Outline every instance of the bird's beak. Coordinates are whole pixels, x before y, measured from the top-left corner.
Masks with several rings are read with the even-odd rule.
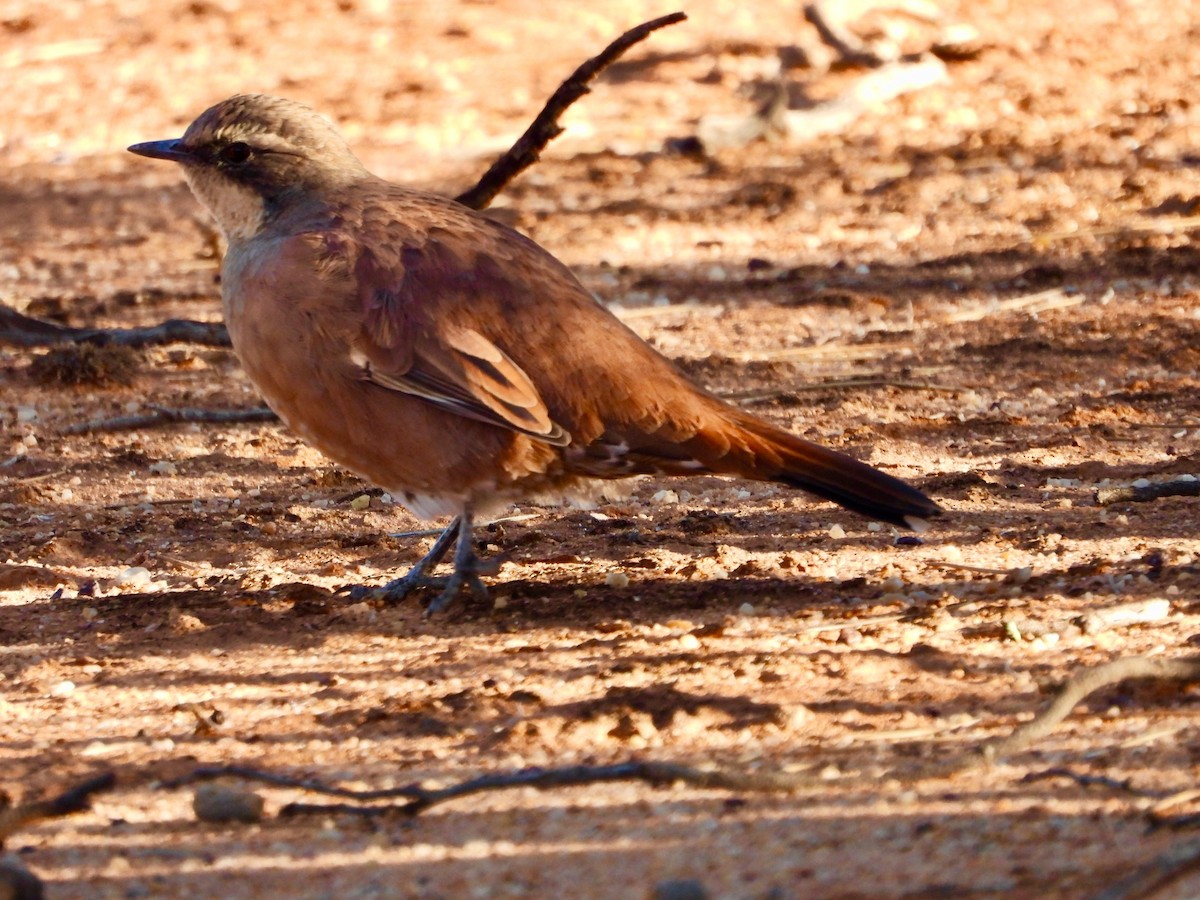
[[[151,158],[168,160],[183,163],[195,162],[196,158],[195,154],[185,148],[181,139],[171,139],[136,144],[128,147],[129,152]]]

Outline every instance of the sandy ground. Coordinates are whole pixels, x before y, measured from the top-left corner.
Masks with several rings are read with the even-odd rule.
[[[167,407],[242,408],[259,402],[230,351],[179,343],[136,355],[126,384],[61,386],[44,350],[0,346],[0,785],[15,801],[49,795],[95,772],[116,771],[119,784],[87,813],[27,828],[6,842],[58,897],[596,896],[835,897],[1091,897],[1192,837],[1146,824],[1150,798],[1195,786],[1199,699],[1190,688],[1137,683],[1093,696],[1051,737],[994,769],[910,785],[887,776],[909,764],[948,758],[1029,719],[1054,685],[1083,667],[1128,655],[1186,656],[1197,635],[1200,540],[1195,497],[1098,506],[1097,486],[1200,474],[1199,314],[1200,3],[1003,0],[939,3],[948,22],[974,26],[980,53],[948,64],[946,81],[873,109],[841,133],[682,156],[663,147],[697,133],[702,116],[746,114],[752,87],[777,75],[779,48],[816,46],[796,4],[700,0],[689,19],[637,49],[567,115],[568,133],[496,202],[497,213],[571,263],[589,288],[696,379],[793,431],[849,451],[933,494],[950,513],[917,542],[775,486],[700,479],[636,482],[629,497],[590,511],[522,507],[479,533],[506,560],[487,607],[469,601],[429,621],[417,601],[383,609],[331,595],[342,584],[379,583],[416,560],[430,539],[390,535],[428,528],[273,424],[185,425],[66,434],[67,425]],[[573,67],[627,27],[675,7],[632,0],[555,7],[533,2],[248,4],[230,0],[49,4],[7,0],[0,8],[0,302],[71,325],[123,326],[220,317],[210,228],[175,169],[123,153],[131,142],[176,136],[201,109],[233,92],[265,91],[303,100],[335,118],[370,167],[392,179],[452,194],[469,186]],[[476,795],[415,818],[275,817],[300,792],[265,788],[266,818],[249,826],[196,822],[189,792],[159,786],[201,763],[236,763],[369,788],[537,767],[633,759],[811,770],[824,784],[789,796],[622,784]],[[863,72],[785,71],[797,108],[839,95]],[[877,12],[870,21],[899,45],[928,43],[932,25]],[[1130,782],[1133,792],[1025,776],[1058,767]],[[1131,603],[1154,613],[1140,624],[1096,625],[1081,616]],[[1197,877],[1154,896],[1195,897]]]

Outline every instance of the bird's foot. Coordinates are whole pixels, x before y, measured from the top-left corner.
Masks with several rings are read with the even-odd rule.
[[[415,590],[435,587],[441,591],[425,610],[424,616],[430,616],[444,609],[467,589],[478,602],[486,602],[489,593],[481,577],[497,574],[501,560],[481,561],[472,548],[470,514],[465,512],[454,520],[438,539],[429,553],[406,574],[381,586],[375,587],[361,585],[349,586],[340,590],[356,602],[367,602],[399,603]],[[456,544],[453,560],[453,571],[447,576],[436,576],[428,573],[444,556],[451,544]]]
[[[446,576],[432,576],[427,574],[423,568],[415,567],[404,575],[380,586],[362,585],[349,585],[342,588],[337,592],[346,594],[352,602],[380,602],[388,604],[398,603],[403,600],[411,593],[422,588],[441,587],[449,580]]]
[[[501,563],[497,560],[484,561],[472,555],[471,561],[466,567],[457,567],[450,575],[431,575],[418,565],[404,575],[381,586],[353,585],[341,589],[338,593],[344,593],[354,602],[381,602],[387,604],[399,603],[415,591],[425,589],[438,589],[439,593],[426,609],[424,615],[433,615],[444,609],[467,589],[477,602],[486,602],[489,593],[481,577],[495,575],[499,570]]]
[[[459,567],[456,553],[456,567],[450,575],[440,580],[444,582],[441,591],[426,608],[424,613],[426,617],[436,614],[456,600],[465,590],[469,590],[476,602],[483,604],[488,600],[488,590],[481,577],[485,575],[495,575],[500,567],[500,562],[496,560],[483,561],[472,554],[469,564],[464,567]]]

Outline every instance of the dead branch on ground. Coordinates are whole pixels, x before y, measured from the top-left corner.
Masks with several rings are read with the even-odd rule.
[[[838,53],[838,63],[844,66],[860,66],[870,68],[881,66],[885,60],[850,31],[847,27],[843,16],[829,15],[828,2],[811,2],[805,4],[803,10],[804,17],[816,30],[822,41]],[[839,10],[842,4],[834,4],[833,11]]]
[[[475,777],[439,789],[413,784],[391,789],[360,791],[323,783],[319,780],[294,778],[244,766],[199,767],[183,777],[162,785],[170,789],[222,777],[234,777],[351,800],[352,804],[290,804],[281,810],[281,815],[345,813],[363,816],[416,815],[438,804],[477,793],[523,787],[549,789],[621,781],[638,781],[657,786],[679,783],[698,788],[745,792],[783,793],[828,788],[833,782],[819,774],[781,770],[753,770],[741,767],[697,766],[649,761],[632,761],[610,765],[523,769]],[[1105,687],[1132,679],[1200,681],[1200,657],[1165,659],[1135,657],[1121,659],[1085,670],[1066,681],[1052,702],[1034,719],[1003,737],[947,760],[870,777],[871,781],[893,780],[909,784],[950,777],[992,765],[1033,745],[1052,731],[1084,698]],[[355,805],[403,797],[405,803],[386,805]],[[860,782],[865,776],[851,773],[843,781]]]
[[[266,407],[226,410],[214,410],[199,408],[169,408],[154,406],[151,413],[122,416],[104,419],[94,419],[69,425],[61,429],[60,433],[66,435],[130,430],[181,423],[217,423],[222,424],[275,421],[277,417],[273,411]]]
[[[657,30],[686,20],[686,14],[677,12],[644,23],[624,33],[596,56],[585,61],[553,94],[534,121],[510,149],[495,162],[473,187],[455,198],[457,202],[476,210],[486,208],[498,193],[519,174],[538,160],[541,152],[549,142],[562,133],[563,128],[559,123],[562,114],[575,102],[590,91],[589,82],[630,48]]]
[[[215,346],[230,346],[229,336],[223,323],[175,319],[165,321],[156,326],[112,329],[71,327],[27,316],[0,303],[0,342],[25,347],[35,347],[66,343],[84,343],[133,347],[143,347],[178,342]]]
[[[5,840],[16,832],[32,823],[47,819],[60,817],[87,810],[93,795],[113,789],[116,781],[114,773],[109,772],[91,778],[49,799],[0,808],[0,848],[4,845]]]
[[[1101,507],[1121,502],[1147,502],[1170,496],[1200,496],[1200,479],[1189,477],[1166,482],[1116,487],[1106,487],[1098,489],[1095,496],[1096,501]]]

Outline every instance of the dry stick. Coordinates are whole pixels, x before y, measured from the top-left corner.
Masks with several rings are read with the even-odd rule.
[[[866,46],[838,22],[832,22],[827,18],[823,2],[811,2],[804,5],[803,13],[806,20],[814,26],[823,42],[836,51],[839,55],[841,62],[846,65],[856,65],[872,68],[882,65],[883,61],[880,56]]]
[[[850,378],[795,385],[771,389],[722,393],[718,395],[724,399],[741,403],[755,403],[799,393],[824,391],[851,390],[866,388],[890,388],[902,390],[921,390],[948,393],[957,393],[964,389],[960,387],[939,385],[933,383],[890,379],[883,376],[869,377]]]
[[[264,422],[277,420],[276,414],[267,407],[227,410],[213,410],[198,408],[176,408],[155,407],[151,413],[118,417],[107,419],[95,419],[63,427],[59,433],[66,435],[111,431],[129,430],[183,422],[226,423]]]
[[[118,345],[130,347],[141,347],[178,342],[217,346],[231,346],[228,334],[223,323],[172,319],[155,326],[121,329],[84,328],[67,326],[27,316],[0,304],[0,342],[27,347],[45,346],[63,343],[86,343],[98,345]]]
[[[683,12],[677,12],[644,23],[624,33],[596,56],[585,61],[553,94],[535,120],[508,151],[492,165],[473,188],[455,198],[457,202],[476,210],[486,208],[498,193],[515,177],[538,160],[541,152],[548,143],[564,131],[558,121],[567,108],[590,91],[589,82],[631,47],[661,28],[684,21],[688,17]]]
[[[1021,567],[1002,568],[981,566],[947,561],[934,561],[927,564],[934,568],[956,571],[965,571],[980,574],[1013,576],[1019,572]]]
[[[1179,218],[1154,221],[1120,223],[1110,226],[1100,226],[1061,232],[1050,232],[1032,235],[1029,240],[1037,246],[1059,241],[1080,238],[1103,237],[1113,236],[1122,237],[1134,237],[1142,235],[1173,235],[1189,232],[1200,228],[1200,216],[1189,216]]]
[[[955,761],[963,763],[965,769],[995,762],[1004,757],[1022,751],[1048,734],[1063,720],[1080,701],[1097,690],[1126,680],[1145,679],[1188,681],[1200,680],[1200,657],[1173,659],[1130,657],[1099,665],[1074,676],[1065,683],[1049,706],[1032,721],[1016,729],[1006,737],[986,744],[976,753],[966,755],[972,758]]]
[[[495,162],[471,189],[456,198],[457,202],[476,210],[484,209],[516,176],[536,162],[545,146],[564,130],[557,122],[567,109],[590,90],[588,83],[630,48],[661,28],[683,21],[688,17],[678,12],[642,24],[624,33],[596,56],[585,61],[553,94],[535,120],[511,148]],[[221,346],[231,345],[224,323],[208,323],[174,319],[153,327],[125,329],[74,328],[26,316],[0,304],[0,342],[30,347],[51,345],[64,342],[110,344],[138,347],[176,342]],[[154,420],[146,425],[160,424]]]
[[[1029,773],[1021,779],[1022,783],[1032,783],[1053,778],[1066,778],[1085,788],[1102,787],[1141,798],[1159,798],[1163,794],[1133,786],[1131,779],[1115,779],[1108,776],[1080,773],[1065,767],[1054,767],[1049,769]]]
[[[116,783],[115,775],[110,772],[92,778],[74,787],[51,799],[23,804],[13,808],[0,809],[0,848],[8,837],[28,824],[45,819],[64,816],[89,809],[92,795],[112,789]]]
[[[1147,502],[1170,496],[1200,496],[1200,479],[1190,478],[1139,486],[1106,487],[1097,490],[1095,496],[1097,502],[1101,507],[1120,502]]]
[[[298,779],[241,766],[203,767],[162,786],[177,787],[194,782],[229,776],[354,800],[358,803],[406,797],[404,804],[366,807],[349,805],[291,804],[281,809],[281,815],[341,812],[365,816],[398,814],[415,815],[439,803],[481,792],[522,787],[555,788],[619,781],[640,781],[655,785],[682,783],[698,788],[748,792],[784,793],[830,786],[831,781],[818,775],[777,770],[755,772],[733,768],[704,768],[672,763],[634,761],[612,765],[527,769],[475,777],[444,788],[427,788],[414,784],[392,789],[360,791],[325,784],[312,779]],[[1050,732],[1086,696],[1104,687],[1130,679],[1200,680],[1200,656],[1182,659],[1154,659],[1139,657],[1118,660],[1089,669],[1069,679],[1049,706],[1033,720],[1006,736],[944,762],[894,772],[883,777],[911,784],[929,779],[950,777],[998,762],[1002,757],[1022,751]],[[849,776],[847,781],[861,781],[863,776]]]

